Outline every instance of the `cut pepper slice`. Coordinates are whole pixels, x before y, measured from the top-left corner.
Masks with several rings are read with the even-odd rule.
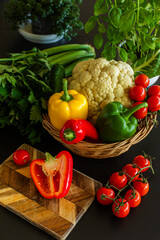
[[[61,151],[57,156],[53,157],[48,153],[46,153],[46,160],[42,159],[37,159],[32,161],[30,165],[30,170],[32,178],[38,190],[42,196],[48,199],[56,198],[58,199],[64,197],[68,192],[70,188],[72,180],[73,170],[73,160],[71,154],[67,151]]]

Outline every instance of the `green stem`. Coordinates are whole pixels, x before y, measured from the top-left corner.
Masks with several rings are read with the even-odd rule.
[[[63,135],[63,136],[66,140],[70,142],[74,140],[75,138],[76,140],[76,135],[74,130],[70,128],[66,129],[65,128]]]
[[[87,51],[83,50],[79,50],[75,51],[69,51],[69,53],[65,54],[65,55],[55,59],[51,61],[50,60],[50,64],[54,65],[54,64],[58,63],[62,65],[67,65],[73,62],[74,62],[79,59],[86,57],[95,57],[95,56],[93,52],[88,53]]]
[[[144,102],[131,108],[125,112],[120,115],[126,120],[128,120],[131,115],[138,110],[144,107],[147,108],[148,106],[147,102]]]
[[[112,200],[114,199],[109,197],[105,194],[101,194],[101,199],[103,200],[108,199]]]
[[[51,161],[55,159],[57,157],[54,157],[48,152],[45,153],[46,159],[45,161],[49,163]]]
[[[56,59],[58,59],[63,56],[64,56],[70,52],[72,51],[66,51],[68,52],[57,53],[59,54],[52,55],[48,57],[47,58],[48,61],[50,62]]]
[[[160,52],[160,48],[159,51],[158,49],[154,55],[151,55],[153,56],[149,59],[147,60],[149,61],[146,61],[142,64],[132,70],[136,73],[137,72],[138,72],[145,67],[149,66],[149,64],[155,60],[157,56]]]
[[[138,34],[138,38],[140,41],[139,35],[140,37],[139,24],[139,0],[137,2],[138,6],[137,13],[137,20]],[[137,45],[138,49],[138,53],[139,51],[139,46],[142,44],[139,44]]]
[[[68,51],[73,50],[85,50],[89,53],[90,52],[95,53],[94,50],[95,49],[91,46],[87,44],[65,44],[67,45],[58,46],[42,50],[41,51],[41,52],[45,52],[49,55],[48,56],[59,53]]]
[[[134,178],[140,174],[142,170],[148,168],[146,169],[151,168],[152,172],[153,175],[154,173],[154,171],[152,165],[142,168],[140,168],[140,169],[136,175],[131,178],[130,179],[129,181],[124,188],[120,189],[115,197],[113,201],[115,202],[115,200],[119,197],[120,193],[124,190],[129,186],[131,186],[131,183]],[[124,174],[129,177],[131,177],[126,173]],[[115,187],[111,185],[110,185],[110,187]],[[131,188],[133,189],[132,186]]]
[[[63,79],[63,90],[64,94],[61,96],[61,100],[64,101],[68,102],[72,100],[73,99],[72,95],[70,95],[68,94],[67,85],[67,80],[65,79]]]

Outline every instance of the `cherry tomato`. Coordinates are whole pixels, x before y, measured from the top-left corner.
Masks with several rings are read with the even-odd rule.
[[[140,193],[136,190],[131,189],[127,191],[125,195],[125,198],[128,202],[130,206],[131,207],[133,208],[138,206],[141,202],[141,197]]]
[[[132,100],[137,101],[143,101],[144,100],[146,96],[146,92],[144,87],[137,85],[133,87],[132,87],[129,92],[129,95]]]
[[[132,164],[128,164],[124,166],[122,170],[126,175],[127,176],[127,180],[130,181],[131,178],[133,178],[131,182],[135,181],[139,176],[138,171],[139,173],[139,169],[136,165]]]
[[[97,199],[98,202],[103,205],[108,205],[112,203],[113,201],[112,199],[116,198],[115,197],[115,193],[113,189],[104,187],[100,187],[102,188],[99,188],[96,195]]]
[[[120,218],[124,218],[125,217],[129,214],[130,210],[130,206],[128,202],[124,199],[123,200],[121,198],[117,199],[113,204],[112,207],[112,211],[114,215]]]
[[[117,189],[121,189],[125,187],[127,183],[127,179],[126,175],[122,172],[116,172],[114,173],[110,176],[109,181],[110,185],[114,186],[113,188],[115,187]]]
[[[160,110],[160,97],[156,96],[153,96],[149,97],[147,101],[148,105],[148,110],[152,112],[154,112]]]
[[[30,160],[30,155],[28,151],[24,149],[20,149],[16,150],[13,154],[13,161],[18,165],[23,165],[27,164]]]
[[[135,79],[135,84],[138,85],[143,86],[141,87],[147,88],[148,86],[150,81],[147,75],[143,74],[138,75]]]
[[[151,86],[148,90],[147,95],[150,96],[156,96],[160,97],[160,86],[158,85],[155,85]]]
[[[142,178],[138,178],[133,184],[134,189],[138,191],[142,197],[143,196],[144,196],[148,193],[149,189],[149,184],[147,180],[145,179],[143,180]]]
[[[136,111],[133,115],[134,117],[138,119],[142,119],[147,116],[148,110],[148,108],[144,108],[144,107]],[[136,102],[131,106],[133,107],[142,103],[143,102]]]
[[[150,166],[150,161],[142,155],[140,155],[136,156],[133,160],[133,164],[136,164],[139,168],[143,168],[149,166]],[[148,170],[148,168],[141,170],[141,172],[144,172]]]

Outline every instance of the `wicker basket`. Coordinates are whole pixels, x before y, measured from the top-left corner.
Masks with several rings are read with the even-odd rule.
[[[157,116],[154,112],[153,114],[149,115],[147,119],[147,123],[145,119],[140,121],[138,125],[138,129],[136,134],[130,138],[124,141],[109,144],[103,143],[93,143],[82,141],[78,143],[74,144],[65,144],[65,143],[61,141],[58,130],[53,127],[49,119],[48,115],[43,115],[43,119],[42,124],[45,129],[58,141],[60,142],[67,148],[78,155],[89,158],[103,159],[118,156],[127,151],[133,145],[139,142],[145,138],[149,133],[153,127]]]

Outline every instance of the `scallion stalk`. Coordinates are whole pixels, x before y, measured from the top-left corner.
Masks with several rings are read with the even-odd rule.
[[[68,51],[77,50],[86,50],[88,52],[93,52],[95,54],[94,48],[91,46],[87,44],[65,44],[67,45],[63,45],[50,48],[42,50],[40,51],[42,52],[46,52],[48,55],[49,56],[59,53]]]
[[[60,53],[53,55],[52,55],[48,57],[47,56],[47,60],[50,62],[53,61],[53,60],[61,57],[71,52],[72,51],[67,51],[65,52]]]
[[[72,53],[72,51],[65,55],[57,59],[55,59],[49,63],[52,65],[56,64],[58,63],[63,65],[64,66],[69,64],[75,61],[84,57],[94,57],[95,55],[94,56],[93,52],[88,53],[84,50],[76,50],[78,51],[73,51]]]

